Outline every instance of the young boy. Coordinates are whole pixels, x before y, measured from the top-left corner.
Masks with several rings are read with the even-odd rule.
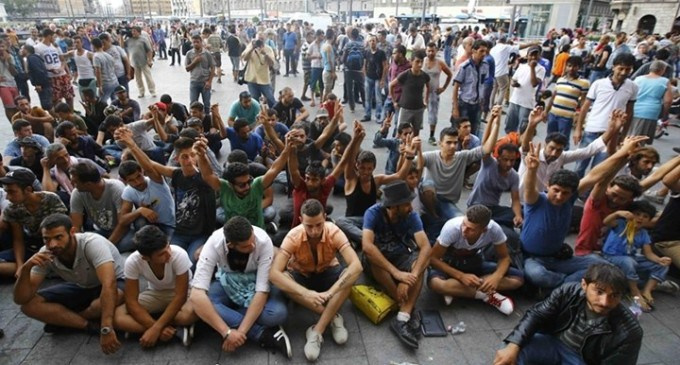
[[[555,88],[552,98],[546,105],[544,114],[547,116],[547,133],[559,132],[567,137],[568,142],[569,140],[575,115],[577,111],[584,101],[590,85],[588,80],[580,77],[580,72],[583,62],[580,56],[572,56],[567,59],[563,76],[558,79]],[[565,146],[565,150],[569,149],[569,143]]]
[[[554,65],[552,71],[553,78],[551,79],[550,83],[556,82],[558,79],[564,75],[565,67],[567,59],[570,57],[570,45],[564,45],[561,50],[561,51],[555,58]]]
[[[640,200],[632,203],[627,210],[616,211],[605,218],[603,223],[612,227],[604,243],[603,252],[606,259],[623,270],[628,280],[631,295],[640,297],[640,304],[644,312],[651,311],[653,302],[652,291],[656,288],[657,284],[664,281],[671,261],[669,257],[659,257],[651,249],[651,239],[646,229],[641,228],[647,226],[656,213],[656,208],[647,201]],[[641,293],[638,287],[639,272],[645,272],[649,277]],[[637,254],[641,247],[642,255]]]
[[[125,277],[125,303],[117,307],[114,317],[114,328],[131,333],[142,333],[139,343],[144,347],[154,347],[158,340],[165,342],[171,340],[175,334],[180,337],[184,346],[188,346],[193,336],[193,323],[198,319],[187,299],[192,263],[186,251],[177,246],[169,244],[169,237],[158,227],[148,224],[135,234],[134,240],[137,250],[127,258],[124,269]],[[147,280],[148,288],[140,293],[139,277]]]

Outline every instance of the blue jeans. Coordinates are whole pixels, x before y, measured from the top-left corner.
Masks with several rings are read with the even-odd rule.
[[[189,257],[193,264],[194,268],[195,268],[196,261],[194,257],[196,250],[206,242],[209,236],[201,236],[203,235],[195,236],[191,235],[179,234],[175,232],[171,239],[171,244],[181,247],[188,253]]]
[[[605,262],[602,258],[594,254],[584,256],[574,256],[568,259],[559,260],[553,257],[547,257],[529,256],[524,263],[524,268],[525,278],[537,287],[546,288],[555,288],[566,282],[573,282],[580,281],[590,265],[597,263]]]
[[[209,113],[211,104],[211,89],[205,87],[205,82],[201,82],[191,81],[189,89],[190,93],[190,103],[193,103],[194,101],[198,101],[199,95],[201,96],[204,107],[205,113]]]
[[[262,334],[265,328],[274,327],[284,323],[287,317],[287,307],[285,302],[278,289],[272,286],[266,303],[261,313],[246,335],[249,340],[259,341]],[[209,290],[208,295],[217,312],[230,328],[238,328],[243,320],[248,308],[237,305],[231,301],[228,295],[219,281],[213,281]]]
[[[250,82],[247,83],[248,89],[253,99],[259,101],[260,96],[264,95],[267,100],[268,105],[271,109],[275,105],[276,101],[273,94],[272,87],[269,85],[263,85]]]
[[[521,126],[526,127],[531,109],[523,107],[519,105],[514,103],[510,103],[507,111],[505,131],[507,135],[511,132],[517,132],[522,130]]]
[[[581,355],[567,346],[556,337],[539,333],[535,333],[529,341],[521,350],[518,360],[518,365],[543,364],[581,365],[586,365]]]
[[[114,89],[119,86],[118,83],[114,83],[116,84],[104,84],[103,87],[103,95],[100,96],[101,100],[105,101],[106,102],[111,102],[117,98],[113,94]]]
[[[319,88],[322,93],[324,88],[323,85],[322,78],[323,68],[311,68],[310,81],[309,87],[311,92],[314,94],[316,91],[316,87],[318,83],[319,87]]]
[[[376,121],[381,121],[382,107],[382,93],[380,88],[380,84],[379,80],[366,77],[365,80],[365,98],[364,102],[365,116],[366,118],[370,118],[372,113],[372,104],[375,100],[376,117]]]
[[[596,166],[607,158],[607,152],[600,152],[579,162],[578,163],[576,171],[580,179],[585,176],[585,172],[590,164],[592,168]],[[602,135],[604,133],[584,132],[582,139],[578,147],[584,147],[591,143]]]
[[[126,90],[129,90],[129,79],[128,81],[127,75],[123,75],[119,77],[117,77],[118,81],[118,84],[126,88]]]
[[[136,247],[133,241],[135,230],[129,229],[128,231],[120,240],[115,246],[117,247],[119,252],[132,252],[136,250]],[[96,230],[95,228],[95,232],[108,239],[113,231],[103,230]]]
[[[569,144],[573,122],[573,118],[562,117],[554,115],[553,113],[549,113],[547,123],[547,134],[558,132],[562,134],[567,137],[567,145],[565,146],[565,150],[569,150],[570,142]]]
[[[446,64],[449,68],[451,67],[452,53],[452,47],[450,46],[445,46],[444,51],[444,60]]]
[[[120,147],[118,145],[114,144],[103,145],[102,148],[106,154],[114,157],[117,163],[120,163],[122,155],[122,151]]]
[[[51,86],[43,86],[41,90],[38,94],[40,101],[41,106],[44,110],[48,110],[52,109],[53,106],[52,102],[52,98],[53,90]]]
[[[608,72],[606,70],[600,71],[595,70],[591,70],[589,81],[591,85],[595,81],[603,78],[606,77]]]
[[[660,265],[649,260],[643,256],[611,255],[604,255],[605,259],[621,269],[624,273],[629,281],[639,281],[641,277],[648,278],[661,282],[665,280],[669,267]]]
[[[480,122],[480,113],[481,109],[480,104],[476,103],[467,103],[459,99],[458,104],[459,114],[461,118],[466,117],[470,120],[471,126],[471,132],[481,138],[482,136],[478,134],[479,130]]]

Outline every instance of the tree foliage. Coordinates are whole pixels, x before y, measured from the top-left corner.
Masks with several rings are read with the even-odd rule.
[[[5,8],[7,13],[10,18],[15,17],[24,17],[30,14],[33,10],[38,0],[4,0]]]

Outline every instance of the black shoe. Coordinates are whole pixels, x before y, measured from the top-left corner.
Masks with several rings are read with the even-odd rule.
[[[680,154],[680,147],[673,147],[673,151],[679,154]]]
[[[263,332],[260,339],[260,346],[264,348],[273,350],[277,350],[288,357],[290,360],[292,357],[292,350],[291,346],[290,341],[286,333],[280,325],[276,327],[266,328]]]
[[[4,337],[4,330],[2,329],[0,329],[0,339]]]
[[[362,120],[360,121],[363,122],[369,122],[371,121],[371,117],[369,116],[364,116]]]
[[[410,319],[407,323],[408,327],[411,331],[411,332],[417,339],[421,337],[422,333],[421,326],[421,318],[418,312],[414,310],[413,309],[412,314]]]
[[[346,100],[344,98],[341,102],[341,104],[346,104],[349,102]]]
[[[269,222],[265,224],[265,231],[270,235],[274,235],[278,231],[278,227],[275,222]]]
[[[289,74],[284,74],[283,77],[289,77]]]
[[[308,97],[304,95],[299,99],[302,101],[310,101],[312,100]]]
[[[172,63],[171,62],[170,66],[174,66],[176,64]]]
[[[46,333],[53,334],[68,333],[73,331],[73,329],[66,327],[59,326],[50,324],[45,324],[42,330]]]
[[[398,321],[395,316],[390,323],[390,327],[392,330],[404,344],[414,349],[418,349],[419,346],[417,338],[412,334],[409,326],[407,322]]]

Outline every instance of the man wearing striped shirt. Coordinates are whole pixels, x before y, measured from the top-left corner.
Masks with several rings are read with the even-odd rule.
[[[588,79],[580,78],[579,72],[583,62],[580,56],[572,56],[567,59],[564,75],[558,79],[552,98],[546,106],[544,116],[547,116],[547,134],[558,132],[567,137],[567,143],[565,150],[569,149],[569,141],[575,114],[585,98],[590,85]]]

